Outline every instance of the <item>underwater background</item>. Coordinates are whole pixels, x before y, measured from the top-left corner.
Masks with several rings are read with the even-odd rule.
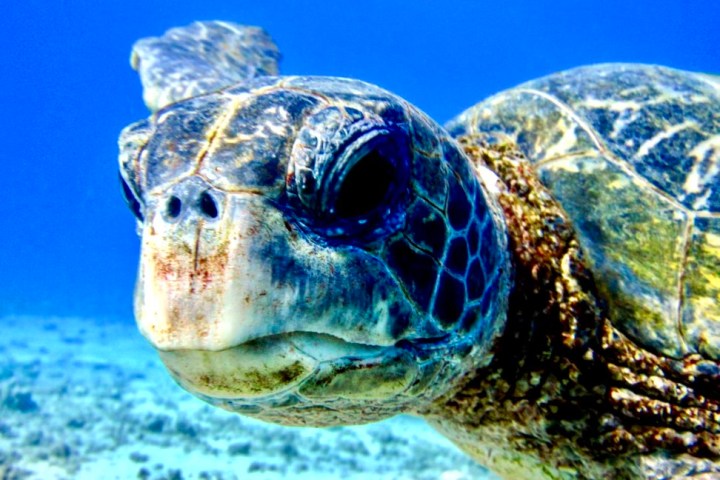
[[[137,76],[128,63],[133,41],[199,20],[218,19],[265,27],[282,51],[281,73],[354,77],[398,93],[442,123],[491,94],[537,77],[580,65],[604,62],[642,62],[720,74],[720,3],[715,0],[489,1],[451,0],[189,1],[6,0],[0,12],[0,363],[0,478],[300,478],[366,478],[367,471],[382,478],[480,478],[483,470],[412,422],[350,431],[341,429],[320,433],[257,426],[231,415],[221,416],[175,387],[133,327],[132,297],[139,252],[134,219],[122,198],[117,169],[117,136],[123,127],[148,115]],[[213,460],[210,470],[192,470]],[[373,458],[371,467],[357,458]]]
[[[160,1],[24,0],[4,3],[0,17],[0,146],[0,314],[77,315],[132,320],[132,293],[139,246],[132,216],[123,203],[117,177],[117,136],[122,127],[146,116],[139,79],[129,66],[131,44],[140,37],[160,35],[169,28],[200,20],[219,19],[262,26],[272,35],[283,54],[282,73],[347,76],[375,83],[408,99],[442,123],[488,95],[545,74],[583,64],[613,61],[657,63],[683,69],[720,73],[720,2],[713,0],[611,0],[534,2],[519,0],[488,1],[370,0],[359,2],[338,0]]]

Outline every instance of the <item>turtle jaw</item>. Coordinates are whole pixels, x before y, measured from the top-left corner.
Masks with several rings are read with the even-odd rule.
[[[179,384],[188,391],[213,403],[226,401],[262,405],[287,395],[312,401],[337,400],[382,400],[405,392],[418,377],[417,361],[406,351],[395,347],[371,346],[346,342],[330,335],[301,332],[294,332],[260,338],[220,351],[196,350],[159,350],[160,358]]]

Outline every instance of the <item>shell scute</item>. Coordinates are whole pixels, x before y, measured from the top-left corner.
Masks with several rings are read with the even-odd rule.
[[[700,352],[714,359],[720,358],[720,288],[716,288],[720,267],[715,243],[720,195],[720,90],[717,83],[701,75],[648,65],[610,64],[579,68],[536,80],[499,94],[471,108],[448,125],[451,132],[477,133],[514,142],[536,167],[541,179],[563,206],[574,223],[598,283],[607,300],[613,321],[622,331],[648,350],[675,358]]]
[[[502,136],[501,140],[508,140],[516,145],[525,155],[533,154],[532,161],[537,162],[560,155],[570,155],[590,151],[597,148],[596,141],[574,118],[573,112],[559,104],[550,97],[531,90],[517,89],[493,97],[460,115],[449,127],[452,134],[456,136],[462,134],[466,131],[494,136]]]
[[[684,330],[689,342],[698,346],[699,352],[711,358],[720,358],[720,290],[720,217],[712,218],[698,218],[693,226],[683,286],[685,301],[682,314]]]

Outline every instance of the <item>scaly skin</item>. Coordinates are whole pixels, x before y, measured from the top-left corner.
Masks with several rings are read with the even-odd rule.
[[[712,461],[720,456],[720,394],[717,364],[691,355],[680,361],[654,355],[634,344],[616,329],[599,306],[596,288],[566,214],[536,177],[532,166],[511,145],[486,145],[479,136],[459,138],[469,157],[497,172],[502,181],[499,199],[507,219],[516,280],[510,297],[507,327],[492,349],[494,357],[490,364],[469,374],[463,387],[446,395],[425,413],[430,422],[482,463],[509,479],[566,479],[623,478],[670,479],[711,472],[720,475],[720,467]],[[666,459],[664,453],[682,456],[683,461]]]

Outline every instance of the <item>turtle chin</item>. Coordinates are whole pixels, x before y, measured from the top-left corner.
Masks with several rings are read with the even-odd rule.
[[[303,332],[292,332],[262,337],[219,351],[188,349],[159,351],[160,357],[177,382],[185,389],[211,404],[228,410],[287,425],[327,426],[375,421],[397,414],[401,404],[408,403],[423,374],[416,358],[407,350],[394,346],[373,346],[348,342],[332,335]]]

